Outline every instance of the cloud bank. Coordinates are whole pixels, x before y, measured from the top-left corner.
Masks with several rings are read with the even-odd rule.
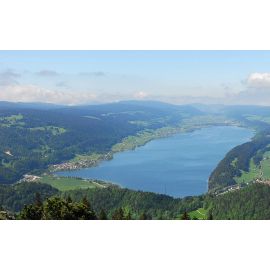
[[[69,91],[51,90],[42,88],[35,85],[11,85],[0,88],[0,100],[4,101],[17,102],[39,102],[59,104],[73,105],[94,102],[96,99],[96,95],[87,91]]]
[[[104,103],[135,99],[140,100],[156,100],[170,103],[179,104],[201,103],[205,104],[250,105],[261,105],[270,106],[270,73],[251,73],[243,83],[244,89],[240,92],[224,94],[224,97],[204,96],[199,96],[183,95],[180,90],[178,95],[174,90],[174,94],[169,94],[164,90],[164,94],[148,91],[116,90],[115,91],[103,90],[95,90],[94,86],[92,90],[80,90],[76,91],[76,86],[71,90],[67,81],[61,80],[61,76],[57,77],[57,72],[50,70],[43,70],[39,72],[41,76],[51,76],[52,87],[48,86],[44,87],[32,84],[20,84],[21,74],[17,73],[12,70],[7,70],[0,73],[0,100],[15,102],[38,102],[59,104],[74,105],[96,103]],[[86,76],[105,76],[105,74],[92,72],[83,74]],[[90,87],[86,84],[86,89]],[[52,77],[56,77],[55,81]]]
[[[251,88],[269,88],[270,90],[270,73],[254,73],[250,74],[246,81],[247,86]]]

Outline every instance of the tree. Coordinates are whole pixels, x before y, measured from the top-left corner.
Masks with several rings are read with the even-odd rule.
[[[181,220],[190,220],[190,218],[187,212],[185,211],[181,217]]]
[[[39,192],[36,192],[35,195],[35,205],[38,207],[42,207],[42,201],[41,196]]]
[[[24,207],[19,216],[19,219],[28,220],[41,220],[43,215],[43,208],[36,205],[29,205]]]
[[[213,220],[213,215],[211,210],[208,214],[207,220],[208,219],[209,220]]]
[[[128,211],[125,216],[125,220],[131,220],[132,219],[130,211]]]
[[[67,203],[72,203],[72,199],[69,194],[67,198]]]
[[[112,219],[115,220],[123,220],[124,218],[124,213],[122,208],[118,208],[120,209],[116,209],[112,215]]]
[[[90,208],[90,204],[86,196],[84,196],[82,200],[82,203],[85,207]]]
[[[87,199],[85,195],[82,200],[81,207],[82,205],[82,207],[81,211],[82,210],[80,219],[92,220],[97,219],[97,217],[94,211],[91,206],[89,201]]]
[[[99,214],[99,219],[102,220],[107,220],[108,219],[106,214],[104,210],[105,209],[101,209],[100,213]]]
[[[147,216],[145,212],[141,213],[141,214],[139,218],[141,220],[147,220]]]
[[[67,219],[69,214],[68,209],[64,209],[66,210],[64,211],[63,207],[65,202],[61,199],[57,197],[52,197],[47,200],[44,206],[44,219],[52,220]]]

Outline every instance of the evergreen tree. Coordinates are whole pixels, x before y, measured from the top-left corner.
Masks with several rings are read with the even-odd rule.
[[[72,200],[69,194],[67,198],[67,203],[72,203]]]
[[[112,215],[112,219],[115,220],[123,220],[124,218],[124,213],[122,208],[118,208],[120,209],[116,209]]]
[[[130,211],[129,210],[125,216],[126,221],[127,220],[131,220],[132,219]]]
[[[43,216],[43,208],[35,205],[27,205],[29,206],[25,206],[19,215],[19,219],[28,220],[41,220]]]
[[[185,211],[181,217],[181,220],[190,220],[190,218],[187,212]]]
[[[90,204],[86,196],[84,196],[82,200],[82,203],[85,207],[90,208]]]
[[[140,215],[139,219],[142,220],[147,220],[147,216],[145,212],[144,212]]]
[[[211,210],[208,214],[208,218],[207,219],[209,220],[213,220],[213,217],[212,212]]]
[[[106,214],[104,210],[105,209],[101,209],[100,213],[99,214],[99,220],[107,220],[108,219]]]
[[[39,192],[36,192],[35,195],[35,205],[38,207],[42,207],[42,201],[41,196]]]

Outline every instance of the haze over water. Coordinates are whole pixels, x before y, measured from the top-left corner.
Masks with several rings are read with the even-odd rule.
[[[218,163],[225,155],[229,150],[238,145],[250,140],[253,135],[252,131],[244,128],[224,126],[225,127],[214,127],[206,128],[189,133],[179,134],[166,138],[154,140],[141,147],[134,150],[122,152],[115,154],[113,160],[107,161],[103,161],[99,166],[80,170],[61,172],[57,175],[70,176],[74,176],[91,179],[99,179],[115,183],[130,189],[137,190],[148,191],[170,195],[176,197],[182,197],[192,195],[197,195],[207,192],[208,178]]]

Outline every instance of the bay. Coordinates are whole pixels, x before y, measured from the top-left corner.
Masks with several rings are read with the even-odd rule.
[[[74,176],[89,179],[98,179],[114,183],[126,188],[137,190],[166,194],[175,197],[182,197],[192,195],[198,195],[206,192],[208,185],[208,178],[219,162],[226,154],[230,149],[251,139],[253,135],[252,131],[244,128],[228,126],[218,126],[205,128],[189,133],[178,134],[170,137],[154,140],[134,150],[121,152],[115,154],[112,160],[101,162],[98,166],[79,170],[59,172],[58,175],[67,176]]]

